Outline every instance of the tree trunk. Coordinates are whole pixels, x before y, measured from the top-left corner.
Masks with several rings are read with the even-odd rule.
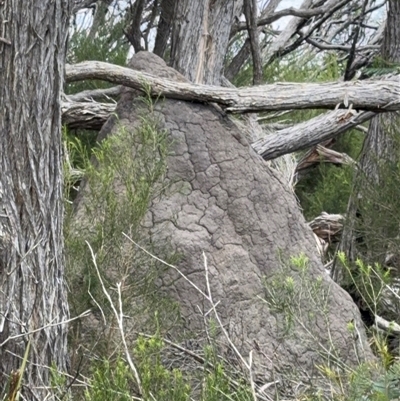
[[[0,115],[0,277],[0,393],[4,390],[13,371],[20,369],[26,348],[30,345],[30,352],[22,380],[23,398],[29,400],[53,399],[46,387],[50,385],[50,366],[54,365],[61,371],[65,371],[67,364],[67,327],[62,322],[68,319],[69,315],[64,277],[63,240],[63,213],[61,123],[61,94],[63,83],[69,10],[69,0],[33,0],[28,2],[20,0],[5,0],[0,3],[0,20],[2,24],[2,34],[11,44],[0,43],[0,96],[2,108]]]
[[[166,50],[170,34],[174,12],[174,0],[162,0],[160,6],[161,10],[160,15],[155,42],[154,48],[153,52],[160,57],[164,59],[164,54]]]
[[[177,0],[175,8],[175,19],[172,34],[171,66],[177,70],[193,82],[220,86],[224,64],[224,58],[227,50],[231,28],[235,18],[239,18],[243,5],[243,0],[207,0],[194,2],[190,0]]]

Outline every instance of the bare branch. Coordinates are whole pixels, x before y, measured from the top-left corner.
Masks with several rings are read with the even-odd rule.
[[[400,335],[400,325],[393,321],[390,322],[381,317],[377,315],[375,315],[375,326],[379,329],[383,330],[387,333]]]
[[[282,129],[277,132],[257,141],[252,145],[255,151],[261,155],[265,160],[270,160],[302,149],[306,149],[336,136],[372,118],[375,114],[371,112],[363,113],[359,113],[355,116],[347,110],[336,110],[317,117],[306,122],[297,125]],[[115,105],[107,103],[84,102],[70,103],[63,103],[62,109],[63,111],[63,122],[72,128],[77,128],[99,130],[106,121],[110,114],[114,113]],[[320,146],[316,151],[320,155],[329,158],[330,161],[336,163],[348,163],[352,162],[343,155]]]
[[[299,161],[296,167],[296,173],[303,175],[305,171],[318,164],[322,162],[335,164],[340,165],[356,165],[356,161],[349,156],[345,153],[340,153],[333,150],[328,147],[332,146],[335,142],[333,138],[317,145],[308,151]]]
[[[122,88],[121,86],[115,86],[115,87],[103,89],[99,89],[87,90],[80,92],[76,94],[68,95],[66,96],[69,101],[77,102],[81,102],[95,100],[103,100],[119,96]]]
[[[126,340],[124,328],[123,323],[124,316],[122,306],[121,283],[117,283],[118,301],[118,309],[116,308],[110,295],[105,286],[97,265],[96,255],[94,254],[93,250],[88,241],[85,241],[90,251],[92,258],[92,262],[96,270],[97,275],[102,289],[104,294],[107,298],[112,309],[115,317],[117,321],[121,337],[122,342],[124,346],[125,355],[128,363],[134,375],[135,379],[140,395],[142,395],[143,391],[139,374],[137,369],[131,357],[128,346]]]
[[[8,40],[2,37],[0,37],[0,42],[8,45],[11,45],[11,41]]]
[[[115,110],[115,104],[111,103],[83,102],[63,102],[62,107],[62,122],[70,128],[73,129],[77,128],[81,129],[100,130],[103,125],[109,117]]]
[[[95,6],[97,2],[97,0],[74,0],[73,3],[72,8],[72,12],[73,14],[79,11],[80,10],[87,8],[91,8]]]
[[[257,26],[263,26],[268,25],[278,20],[283,17],[288,16],[303,18],[308,18],[322,14],[326,13],[331,10],[333,4],[334,3],[330,2],[323,6],[316,8],[301,8],[299,9],[292,7],[287,8],[276,12],[261,18],[257,20]],[[233,34],[247,29],[246,22],[240,22],[234,27]],[[342,5],[346,3],[342,1]]]
[[[367,121],[376,114],[372,112],[364,112],[353,115],[343,110],[334,110],[292,127],[282,130],[277,134],[268,136],[252,145],[255,151],[262,156],[266,161],[292,152],[308,148],[336,136],[361,123]]]
[[[330,0],[326,6],[329,9],[316,21],[312,25],[308,27],[307,31],[302,33],[299,28],[304,21],[305,20],[297,17],[292,19],[288,26],[278,37],[268,49],[263,60],[269,63],[277,57],[282,57],[285,55],[290,53],[296,49],[308,38],[316,31],[327,22],[332,15],[348,3],[348,0],[336,1],[338,0]],[[298,38],[288,45],[290,40],[297,32]],[[310,5],[312,1],[305,0],[303,4],[306,7]]]
[[[174,0],[161,0],[161,10],[155,42],[154,48],[153,52],[157,55],[163,58],[165,51],[167,47],[168,40],[170,37],[174,12]]]
[[[228,88],[179,82],[158,78],[146,73],[119,66],[97,61],[92,61],[73,65],[66,65],[66,78],[68,82],[90,79],[100,79],[134,88],[143,91],[148,86],[152,96],[164,96],[177,99],[204,102],[214,102],[226,107],[227,112],[238,113],[298,109],[331,109],[343,103],[352,104],[354,109],[374,111],[395,111],[400,109],[400,83],[397,77],[391,77],[385,80],[371,80],[352,82],[338,82],[317,84],[285,83],[280,83],[247,88]],[[345,125],[349,123],[341,121],[343,114],[333,116]],[[356,123],[360,123],[358,116]]]
[[[344,221],[345,219],[343,215],[339,214],[329,214],[323,211],[321,214],[309,223],[308,223],[315,235],[329,243],[339,241],[343,227]]]
[[[352,79],[354,75],[354,71],[351,67],[353,62],[355,58],[358,40],[360,35],[361,25],[362,22],[365,15],[365,11],[367,6],[368,0],[364,0],[363,2],[361,14],[359,17],[359,21],[356,27],[355,27],[351,48],[351,50],[349,54],[345,72],[344,77],[344,81],[350,80]]]
[[[92,24],[89,31],[88,38],[91,40],[93,40],[98,32],[100,27],[105,23],[106,16],[108,11],[108,8],[111,4],[113,0],[98,0],[95,4],[95,10]]]
[[[141,43],[141,23],[143,11],[146,4],[146,0],[136,0],[133,6],[130,18],[130,24],[128,28],[124,31],[125,35],[128,40],[133,46],[136,53],[144,49]]]
[[[262,63],[260,51],[259,38],[256,21],[257,19],[257,0],[244,0],[244,9],[246,20],[248,32],[250,40],[253,62],[253,85],[260,85],[262,82]]]
[[[348,52],[352,50],[352,47],[350,46],[335,44],[327,44],[307,37],[306,42],[309,43],[320,50],[331,50],[346,51]],[[358,53],[367,50],[376,50],[376,51],[380,49],[380,45],[367,45],[363,46],[360,46],[353,50]]]
[[[238,73],[242,67],[246,62],[251,52],[250,38],[247,38],[241,49],[237,53],[233,58],[229,65],[225,69],[225,75],[228,80],[232,80]],[[282,0],[270,0],[264,9],[261,13],[261,19],[271,14],[277,7]],[[231,39],[237,33],[236,29],[237,25],[234,25],[230,34]],[[261,32],[263,28],[259,27],[256,32]]]

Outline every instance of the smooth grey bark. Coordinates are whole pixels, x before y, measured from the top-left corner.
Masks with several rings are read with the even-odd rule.
[[[22,395],[25,400],[54,400],[47,388],[50,384],[50,367],[53,363],[61,372],[67,369],[67,326],[65,322],[69,315],[64,277],[63,236],[62,150],[61,143],[61,94],[63,85],[70,4],[68,0],[47,1],[43,0],[5,0],[0,3],[0,18],[3,34],[11,44],[0,43],[0,96],[1,102],[0,125],[0,365],[0,394],[5,388],[11,375],[16,376],[29,341],[30,352],[22,381]]]

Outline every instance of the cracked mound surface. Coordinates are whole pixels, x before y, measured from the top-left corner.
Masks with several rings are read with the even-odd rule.
[[[182,256],[178,268],[202,290],[206,292],[203,251],[207,258],[212,295],[220,316],[234,343],[247,359],[250,350],[256,348],[255,355],[257,375],[268,376],[274,367],[281,369],[297,366],[310,370],[315,363],[321,360],[319,352],[333,354],[344,362],[355,363],[357,358],[355,349],[366,357],[372,357],[364,336],[358,310],[348,295],[329,278],[318,258],[312,234],[297,205],[294,194],[285,186],[278,173],[272,170],[251,149],[244,136],[233,123],[215,106],[165,99],[161,99],[156,103],[155,110],[161,128],[167,129],[170,152],[167,162],[168,169],[165,180],[170,184],[165,194],[152,202],[142,226],[154,243],[166,243]],[[299,301],[305,316],[313,316],[304,328],[297,324],[289,335],[284,336],[278,327],[283,318],[271,311],[262,299],[265,293],[263,281],[278,272],[284,260],[304,252],[310,260],[310,283],[320,277],[327,301],[325,317],[316,310],[314,305],[305,298]],[[160,276],[160,288],[179,303],[188,329],[194,332],[203,329],[204,321],[202,314],[210,310],[211,304],[175,271],[171,270]],[[129,66],[163,77],[185,81],[184,77],[165,65],[164,61],[151,53],[141,52],[134,56]],[[137,92],[126,88],[117,107],[118,123],[132,131],[140,122]],[[362,335],[355,342],[347,330],[347,323],[354,319]],[[117,129],[115,119],[111,118],[103,128],[100,137],[105,137]],[[290,272],[296,280],[299,273],[294,270]]]

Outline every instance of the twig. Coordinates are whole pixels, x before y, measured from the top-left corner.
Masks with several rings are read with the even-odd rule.
[[[8,337],[1,343],[0,344],[0,348],[4,346],[8,341],[23,337],[37,332],[47,328],[57,326],[59,325],[68,323],[88,315],[90,312],[90,310],[88,310],[73,318],[60,322],[47,324],[37,329],[32,330],[28,332]]]
[[[229,344],[235,352],[246,368],[249,369],[250,367],[231,340],[216,310],[212,297],[211,289],[209,280],[207,259],[205,254],[203,251],[203,258],[204,262],[205,274],[207,289],[208,294],[207,298],[211,304],[212,308],[213,308],[215,317],[217,320],[219,325]]]
[[[253,350],[251,350],[249,354],[249,376],[250,382],[253,398],[254,401],[257,401],[257,396],[255,388],[255,386],[253,378],[252,370],[253,354]]]
[[[216,308],[219,303],[219,301],[215,304],[212,298],[211,288],[209,279],[207,259],[205,253],[203,252],[205,275],[208,294],[204,293],[201,289],[189,279],[175,266],[168,263],[151,253],[134,241],[126,234],[122,233],[128,240],[148,255],[161,263],[173,269],[194,288],[207,300],[210,302],[215,317],[221,329],[229,344],[244,365],[249,371],[249,378],[252,390],[254,401],[256,401],[260,398],[266,401],[266,398],[260,394],[258,396],[255,388],[255,384],[252,377],[252,350],[250,354],[250,361],[248,364],[240,353],[230,338],[220,318]],[[204,362],[204,359],[192,352],[166,339],[162,340],[172,346],[187,353],[200,363]],[[229,378],[230,382],[236,386],[240,384]],[[148,337],[150,336],[139,333],[138,334]]]
[[[2,37],[0,37],[0,42],[4,43],[8,45],[11,45],[11,41],[8,40]]]
[[[365,16],[365,12],[367,4],[368,4],[368,0],[364,0],[362,7],[361,14],[360,14],[358,23],[355,28],[354,33],[353,39],[350,52],[348,58],[345,72],[344,77],[344,81],[347,81],[351,79],[354,74],[354,70],[352,69],[352,65],[355,58],[358,39],[360,34],[361,26],[362,23]]]
[[[163,260],[152,254],[140,245],[131,239],[127,234],[123,233],[122,233],[126,238],[145,253],[161,263],[173,269],[186,281],[194,288],[204,297],[209,301],[209,297],[194,283],[189,279],[175,266],[168,263]]]
[[[100,274],[97,264],[96,257],[88,241],[86,241],[86,245],[87,244],[91,253],[93,263],[97,273],[103,292],[107,298],[117,320],[120,333],[123,344],[124,345],[125,353],[128,363],[135,377],[138,388],[140,395],[144,394],[143,393],[141,382],[138,372],[134,363],[131,358],[125,337],[123,323],[122,299],[121,294],[121,283],[117,283],[117,287],[119,304],[119,314],[115,307],[110,295],[105,287],[104,283]]]

